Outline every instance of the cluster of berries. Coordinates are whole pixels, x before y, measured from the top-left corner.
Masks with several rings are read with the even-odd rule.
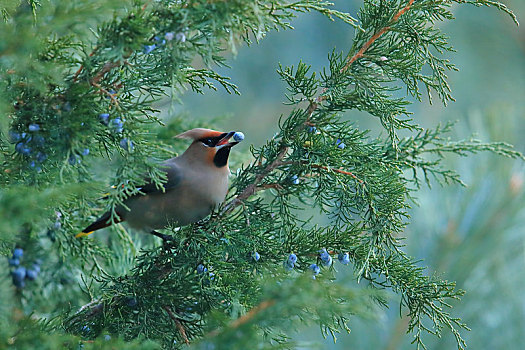
[[[28,124],[27,132],[22,132],[20,133],[13,130],[9,131],[9,136],[12,143],[16,143],[15,148],[16,152],[29,158],[30,159],[29,166],[39,172],[42,170],[41,165],[47,159],[47,155],[44,151],[45,139],[40,133],[41,129],[40,125],[36,123]],[[87,147],[79,151],[73,151],[70,155],[68,159],[69,164],[74,165],[81,162],[81,157],[88,155],[90,151]]]
[[[327,267],[332,266],[333,260],[331,256],[325,248],[324,248],[319,251],[319,258],[321,261],[321,265]],[[289,271],[290,271],[294,268],[297,261],[297,256],[293,253],[291,253],[283,264],[284,268]],[[338,253],[338,259],[342,265],[349,265],[350,261],[349,253]],[[315,276],[319,275],[321,271],[320,267],[314,263],[309,266],[309,269],[313,272],[313,277],[315,280]]]
[[[209,271],[208,270],[203,264],[199,264],[196,269],[197,273],[200,274],[208,273],[208,277],[210,278],[205,280],[205,284],[208,285],[210,284],[210,281],[214,281],[215,279],[215,273],[211,272],[207,272]]]
[[[20,262],[23,256],[23,248],[15,248],[12,257],[8,259],[9,265],[13,268],[11,272],[12,280],[14,285],[18,288],[24,288],[26,279],[32,281],[36,279],[40,270],[41,261],[38,258],[29,269],[23,266],[20,266]]]
[[[112,133],[116,134],[120,134],[123,132],[125,119],[118,117],[111,119],[109,113],[100,113],[99,118],[101,123],[109,127]],[[126,138],[122,138],[120,141],[120,145],[124,150],[132,152],[134,148],[134,142]]]
[[[154,43],[150,45],[144,45],[143,53],[148,54],[155,50],[157,47],[165,45],[168,42],[173,40],[174,39],[180,43],[184,43],[186,40],[186,35],[182,32],[180,32],[176,34],[172,32],[166,32],[163,37],[159,36],[155,36],[154,39],[155,43]]]
[[[338,138],[335,143],[336,146],[340,149],[344,149],[346,146],[344,142],[342,142],[342,140]],[[308,128],[308,132],[311,133],[316,134],[317,132],[317,128],[314,126],[309,126]]]
[[[45,138],[38,132],[42,129],[39,124],[33,123],[28,125],[26,132],[19,132],[12,130],[9,131],[10,142],[15,143],[15,151],[22,155],[30,158],[30,166],[40,172],[42,167],[39,165],[47,159],[47,155],[43,151],[43,147],[45,143]]]
[[[99,116],[100,122],[106,126],[109,126],[110,130],[115,134],[119,134],[123,132],[125,119],[122,119],[118,117],[112,119],[108,119],[110,118],[110,114],[108,113],[100,113]]]

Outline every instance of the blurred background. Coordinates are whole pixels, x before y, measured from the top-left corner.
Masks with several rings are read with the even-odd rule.
[[[462,332],[470,349],[522,349],[521,341],[525,324],[525,163],[487,154],[480,154],[466,158],[448,157],[448,166],[458,170],[469,187],[458,186],[425,188],[417,193],[418,203],[411,211],[411,222],[406,231],[406,253],[422,261],[422,266],[428,266],[427,272],[457,282],[458,287],[467,291],[462,301],[453,303],[452,313],[462,318],[472,330]],[[452,7],[456,20],[441,25],[457,52],[451,59],[461,71],[448,74],[455,101],[445,108],[437,99],[432,106],[426,101],[410,106],[415,121],[423,127],[432,127],[447,121],[458,121],[451,139],[463,139],[473,135],[484,141],[505,141],[514,145],[518,151],[525,152],[525,28],[515,26],[509,17],[494,9],[464,5]],[[338,22],[333,23],[319,14],[300,15],[293,23],[295,30],[272,33],[259,44],[237,48],[237,54],[229,59],[231,69],[221,70],[239,86],[242,96],[230,95],[221,90],[203,95],[188,93],[182,97],[182,105],[166,101],[158,106],[165,118],[184,115],[209,121],[225,130],[241,130],[247,135],[247,141],[238,147],[259,146],[276,131],[278,118],[289,113],[290,107],[283,104],[285,87],[275,72],[279,65],[296,65],[300,58],[318,72],[327,65],[327,54],[334,49],[345,52],[350,48],[354,30]],[[301,330],[297,337],[298,344],[315,342],[321,349],[407,349],[412,338],[406,334],[407,320],[400,316],[398,296],[391,294],[390,309],[377,308],[378,319],[366,321],[355,318],[350,321],[351,334],[340,334],[337,343],[321,337],[318,328]],[[371,129],[374,135],[381,131],[378,119],[353,111],[344,116],[364,129]],[[426,336],[428,349],[456,349],[454,337],[446,329],[442,338]],[[335,1],[337,7],[355,16],[363,1]],[[515,11],[519,19],[525,22],[525,2],[521,0],[502,1]],[[340,277],[349,277],[353,272],[336,264]]]

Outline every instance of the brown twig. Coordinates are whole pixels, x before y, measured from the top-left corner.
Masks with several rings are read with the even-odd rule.
[[[121,65],[121,61],[117,61],[115,62],[106,62],[103,67],[90,81],[91,85],[98,84],[105,74],[112,70],[112,69]]]
[[[344,174],[345,175],[349,175],[360,183],[363,184],[364,182],[363,180],[359,179],[356,175],[351,172],[343,170],[320,165],[314,164],[312,164],[311,167],[321,169],[328,171],[332,171],[338,173]]]
[[[270,300],[266,300],[262,302],[245,314],[234,321],[230,324],[229,329],[233,329],[237,328],[246,323],[262,311],[272,306],[277,302],[271,298]]]
[[[357,53],[350,58],[348,60],[344,67],[340,71],[341,73],[346,71],[355,61],[364,56],[364,54],[373,43],[380,37],[385,33],[391,29],[391,25],[398,21],[401,15],[408,11],[413,4],[414,0],[410,0],[405,7],[396,13],[390,22],[389,26],[384,27],[373,35],[361,48]]]
[[[84,67],[82,64],[81,64],[79,68],[76,72],[73,77],[73,82],[76,82],[80,74]],[[90,52],[89,57],[92,57],[95,53],[97,49],[97,47],[95,47],[91,53]]]
[[[165,306],[164,308],[168,314],[171,319],[175,322],[175,324],[183,339],[186,344],[189,345],[190,343],[185,330],[181,322],[180,321],[174,314],[171,310],[169,306]]]
[[[111,93],[101,86],[100,84],[96,83],[91,83],[91,85],[99,89],[100,92],[108,96],[111,100],[116,106],[119,110],[119,105],[118,100],[113,96],[115,95]]]
[[[230,329],[235,329],[241,326],[249,321],[256,316],[256,315],[274,305],[276,301],[272,299],[263,301],[259,304],[251,309],[247,313],[233,321],[232,321],[228,327]],[[215,330],[209,333],[207,337],[213,337],[219,335],[219,330]]]

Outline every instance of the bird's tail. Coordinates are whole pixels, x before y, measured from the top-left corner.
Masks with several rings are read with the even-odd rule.
[[[87,236],[94,232],[95,231],[109,226],[113,224],[114,223],[110,220],[111,214],[109,211],[104,214],[98,219],[93,223],[88,226],[81,232],[74,236],[77,238]],[[117,220],[114,222],[117,223],[124,221],[121,215],[117,213]]]

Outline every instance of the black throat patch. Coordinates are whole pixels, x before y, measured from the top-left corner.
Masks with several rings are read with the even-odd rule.
[[[226,146],[221,148],[216,152],[213,161],[216,166],[220,168],[226,166],[228,159],[230,153],[231,147]]]

